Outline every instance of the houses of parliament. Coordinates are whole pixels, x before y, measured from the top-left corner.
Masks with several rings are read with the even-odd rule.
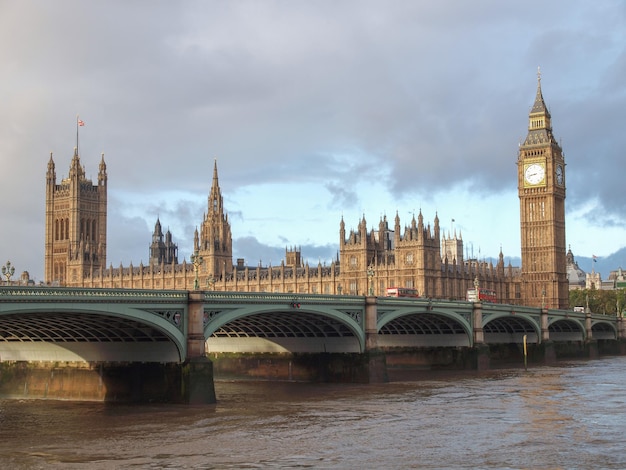
[[[54,161],[51,154],[46,174],[45,247],[45,282],[73,287],[234,291],[303,294],[368,295],[384,296],[389,286],[415,288],[422,297],[464,301],[467,289],[476,285],[495,291],[498,302],[554,308],[568,308],[565,230],[565,164],[562,151],[552,132],[551,116],[542,96],[541,78],[538,74],[536,98],[529,114],[527,138],[520,144],[517,160],[521,239],[521,267],[505,266],[502,251],[496,264],[464,258],[462,236],[456,232],[444,234],[436,214],[432,224],[425,222],[421,211],[408,222],[402,222],[397,214],[392,222],[383,216],[376,227],[368,229],[364,215],[358,222],[358,229],[347,232],[343,218],[339,222],[339,254],[331,264],[312,266],[303,262],[300,249],[285,249],[285,259],[277,266],[247,266],[242,258],[233,262],[231,227],[219,184],[217,162],[215,162],[206,213],[194,235],[194,251],[189,261],[178,262],[178,249],[169,231],[163,233],[161,222],[157,219],[149,248],[150,263],[115,267],[106,265],[107,221],[107,172],[103,154],[96,183],[86,177],[76,148],[72,159],[68,177],[57,183]]]

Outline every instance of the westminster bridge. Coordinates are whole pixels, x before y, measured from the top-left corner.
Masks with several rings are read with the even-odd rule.
[[[76,397],[68,383],[86,380],[80,370],[98,372],[96,390],[80,392],[87,398],[108,399],[141,398],[152,393],[154,401],[181,392],[180,401],[213,402],[213,364],[217,373],[238,373],[254,377],[372,381],[387,381],[387,367],[442,367],[486,368],[493,350],[505,348],[521,351],[522,342],[548,359],[559,344],[592,345],[602,342],[621,344],[626,335],[626,327],[621,316],[496,304],[439,300],[364,296],[197,291],[29,287],[1,286],[0,294],[0,393],[15,392],[11,387],[23,387],[32,395]],[[131,381],[134,393],[125,389],[124,381]],[[44,369],[39,375],[23,370]],[[59,372],[61,365],[75,370]],[[23,385],[18,377],[31,377]],[[7,377],[15,377],[9,385]]]

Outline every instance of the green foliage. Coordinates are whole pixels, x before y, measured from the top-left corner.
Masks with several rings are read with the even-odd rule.
[[[573,290],[569,291],[569,304],[571,308],[578,306],[587,307],[594,313],[608,314],[615,315],[617,311],[621,312],[626,310],[626,289],[608,290],[584,289],[582,290]]]

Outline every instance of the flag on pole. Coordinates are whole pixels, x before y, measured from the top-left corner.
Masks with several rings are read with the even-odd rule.
[[[77,119],[76,124],[76,148],[78,151],[79,147],[79,127],[81,127],[85,125],[84,121],[83,121],[80,119],[78,113],[76,119]]]
[[[592,255],[593,262],[597,262],[597,257],[596,255]]]

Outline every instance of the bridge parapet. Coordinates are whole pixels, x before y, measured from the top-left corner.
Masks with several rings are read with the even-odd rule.
[[[289,304],[291,301],[296,300],[301,303],[309,303],[319,305],[327,304],[332,305],[353,305],[357,304],[362,305],[364,301],[362,296],[352,296],[342,295],[342,296],[318,294],[280,293],[252,292],[232,292],[210,291],[204,291],[204,296],[205,302],[212,303],[216,302],[233,303],[233,301],[240,303],[248,303],[271,304],[282,303]]]
[[[159,302],[170,303],[174,301],[186,302],[188,297],[188,291],[166,290],[112,289],[45,287],[0,286],[0,297],[9,299],[13,301],[45,301],[70,299],[74,301],[78,300],[86,302],[101,302],[104,300],[113,302],[118,301],[127,302],[131,299],[134,303],[143,302],[148,302],[152,303]]]

